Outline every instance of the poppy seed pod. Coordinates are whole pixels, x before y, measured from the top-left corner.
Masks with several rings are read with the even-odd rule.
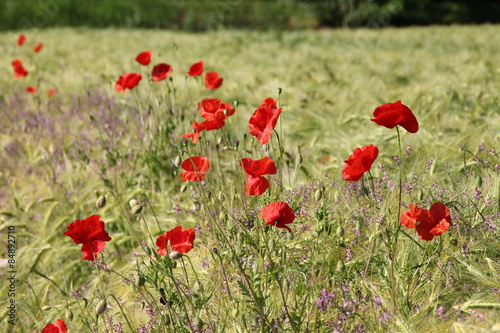
[[[343,261],[341,260],[340,259],[337,263],[336,267],[336,271],[339,273],[343,273],[345,270],[345,265]]]
[[[175,260],[179,259],[184,255],[180,252],[176,251],[172,251],[169,255],[170,259]]]
[[[135,205],[131,210],[132,214],[135,214],[136,215],[141,213],[143,206],[139,205]]]
[[[197,329],[201,330],[203,328],[204,324],[204,323],[199,316],[196,316],[194,320],[194,325]]]
[[[182,161],[181,155],[180,157],[179,155],[177,156],[176,157],[174,161],[174,166],[177,168],[181,165]]]
[[[323,193],[322,188],[321,190],[320,188],[316,190],[314,194],[314,197],[316,201],[320,201],[322,199]]]
[[[337,237],[342,238],[344,235],[344,229],[343,227],[339,225],[337,228],[336,233]]]
[[[73,315],[72,311],[68,309],[67,311],[66,309],[65,316],[66,321],[72,321],[73,319]]]
[[[96,207],[99,209],[103,208],[106,204],[106,200],[105,195],[101,195],[96,201]]]
[[[106,299],[102,299],[102,300],[98,302],[95,308],[96,314],[99,315],[103,313],[106,309],[107,308],[107,304]]]
[[[137,200],[135,199],[131,199],[129,202],[129,207],[132,208],[135,206],[139,204]]]

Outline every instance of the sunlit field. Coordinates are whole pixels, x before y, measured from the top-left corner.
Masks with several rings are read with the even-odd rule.
[[[219,31],[198,34],[150,30],[121,30],[59,29],[18,31],[0,34],[0,103],[1,121],[0,142],[1,332],[73,332],[500,332],[500,25],[367,30],[332,30],[281,32]],[[207,80],[206,75],[215,71],[223,81]],[[135,59],[140,53],[151,50],[149,63],[146,58]]]

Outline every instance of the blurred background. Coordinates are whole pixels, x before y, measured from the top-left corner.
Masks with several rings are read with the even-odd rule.
[[[229,28],[262,30],[281,29],[309,29],[347,27],[411,26],[416,25],[500,23],[500,0],[301,0],[149,0],[145,1],[125,0],[0,0],[0,31],[38,28],[68,26],[145,28],[196,31],[203,31]]]

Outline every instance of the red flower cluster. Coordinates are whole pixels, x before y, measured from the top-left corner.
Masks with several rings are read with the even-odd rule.
[[[133,89],[139,82],[142,78],[141,74],[137,73],[126,73],[122,75],[121,75],[117,81],[114,87],[115,91],[120,91],[125,92],[126,89]]]
[[[83,259],[85,260],[94,261],[98,253],[105,249],[105,242],[112,240],[109,235],[104,229],[105,225],[103,221],[101,221],[99,215],[93,215],[83,220],[76,220],[66,227],[69,229],[63,234],[68,236],[77,244],[82,244]]]
[[[60,319],[57,319],[55,324],[50,323],[48,324],[43,328],[41,333],[67,333],[67,327],[64,321]]]
[[[21,46],[26,42],[26,38],[25,35],[21,34],[18,37],[17,41],[17,45]]]
[[[276,125],[277,121],[282,110],[282,108],[276,108],[276,101],[271,98],[266,98],[263,102],[254,112],[249,121],[249,126],[250,134],[254,135],[259,140],[261,144],[265,144],[269,141],[272,131]]]
[[[183,161],[181,165],[185,172],[181,173],[181,177],[183,182],[185,182],[189,180],[194,181],[201,181],[205,179],[206,175],[203,171],[207,171],[210,167],[210,163],[207,157],[197,156],[186,159]]]
[[[28,73],[24,67],[21,60],[20,59],[16,59],[11,63],[14,69],[14,77],[17,78],[23,78],[27,76],[28,74]]]
[[[389,128],[393,128],[398,125],[402,126],[404,128],[411,133],[416,133],[419,127],[417,119],[409,108],[401,103],[401,100],[394,103],[388,103],[380,106],[376,108],[373,115],[376,118],[370,119],[379,125]]]
[[[145,66],[149,64],[151,60],[152,50],[148,50],[150,51],[145,51],[138,54],[135,59],[140,64]]]
[[[284,228],[291,232],[293,231],[286,225],[291,223],[295,220],[295,215],[293,209],[286,203],[281,201],[277,201],[269,204],[263,207],[261,211],[261,217],[266,221],[265,225],[271,225],[275,226],[279,228]]]
[[[155,65],[152,71],[152,80],[156,82],[164,80],[169,76],[173,69],[172,68],[169,64],[164,63],[160,63],[160,64]]]
[[[419,236],[422,240],[430,241],[436,236],[440,235],[447,231],[452,224],[448,207],[440,202],[436,202],[431,206],[430,210],[427,210],[414,205],[410,205],[410,211],[403,211],[401,218],[401,224],[409,228],[415,228]]]
[[[344,161],[346,163],[342,169],[342,176],[344,180],[349,181],[357,181],[362,178],[363,174],[370,169],[374,161],[378,155],[378,147],[374,145],[368,145],[363,147],[355,149],[348,159]]]
[[[41,43],[37,44],[34,48],[33,51],[36,53],[40,52],[43,47],[43,43]]]
[[[220,75],[216,72],[209,72],[207,73],[206,73],[204,81],[205,81],[205,85],[208,89],[212,89],[213,90],[217,89],[221,86],[223,82],[223,78],[219,76]]]
[[[156,241],[157,251],[161,256],[165,256],[165,254],[169,253],[167,245],[170,241],[170,244],[172,251],[176,251],[185,254],[193,248],[193,244],[195,239],[195,231],[191,229],[182,230],[182,226],[178,226],[173,229],[159,236]]]
[[[224,120],[228,117],[234,114],[235,110],[231,106],[229,103],[222,103],[219,99],[213,98],[206,98],[201,102],[199,106],[200,114],[205,120],[201,123],[194,122],[192,126],[194,132],[182,135],[183,137],[192,138],[192,143],[196,143],[199,139],[200,133],[204,130],[208,131],[222,128],[225,124]]]
[[[273,160],[268,157],[263,158],[258,160],[254,160],[249,158],[243,158],[240,162],[240,166],[244,166],[243,167],[246,173],[247,178],[247,182],[245,185],[245,191],[246,195],[261,195],[268,189],[270,185],[268,180],[261,175],[272,174],[276,174],[276,166]]]
[[[200,76],[203,72],[203,68],[204,63],[203,61],[199,61],[191,66],[189,71],[187,74],[190,76]]]

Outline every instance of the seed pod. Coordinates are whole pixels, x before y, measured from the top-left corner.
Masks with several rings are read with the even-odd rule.
[[[322,189],[319,188],[315,191],[314,196],[314,197],[316,201],[320,201],[322,199],[323,193]]]
[[[102,299],[102,300],[98,302],[95,308],[96,314],[99,315],[103,313],[106,309],[107,308],[107,304],[106,299]]]
[[[172,251],[169,255],[170,259],[175,260],[179,259],[184,255],[180,252],[176,251]]]
[[[131,199],[129,202],[129,207],[132,208],[135,206],[139,204],[137,200],[135,199]]]
[[[136,215],[141,213],[143,207],[140,205],[136,205],[134,206],[133,206],[131,210],[132,214],[135,214]]]
[[[101,195],[96,201],[96,207],[99,209],[103,208],[106,204],[106,200],[105,195]]]
[[[177,168],[181,165],[182,159],[180,155],[176,156],[176,157],[174,161],[174,166]]]
[[[71,310],[67,309],[65,313],[65,317],[66,321],[72,321],[73,319],[73,314]]]
[[[342,238],[344,235],[344,229],[343,227],[339,225],[337,228],[336,233],[337,237]]]
[[[422,190],[420,189],[418,193],[418,197],[419,201],[422,201],[424,196],[424,194]]]
[[[477,187],[480,188],[482,186],[483,182],[482,178],[481,176],[477,176],[476,181]]]
[[[336,267],[336,271],[339,273],[343,273],[345,270],[345,265],[343,261],[341,260],[340,259],[337,263]]]
[[[196,316],[194,320],[194,325],[197,329],[201,330],[203,328],[204,324],[204,323],[199,316]]]
[[[145,283],[146,281],[143,275],[141,274],[140,273],[138,277],[138,281],[137,283],[138,287],[142,287]]]

